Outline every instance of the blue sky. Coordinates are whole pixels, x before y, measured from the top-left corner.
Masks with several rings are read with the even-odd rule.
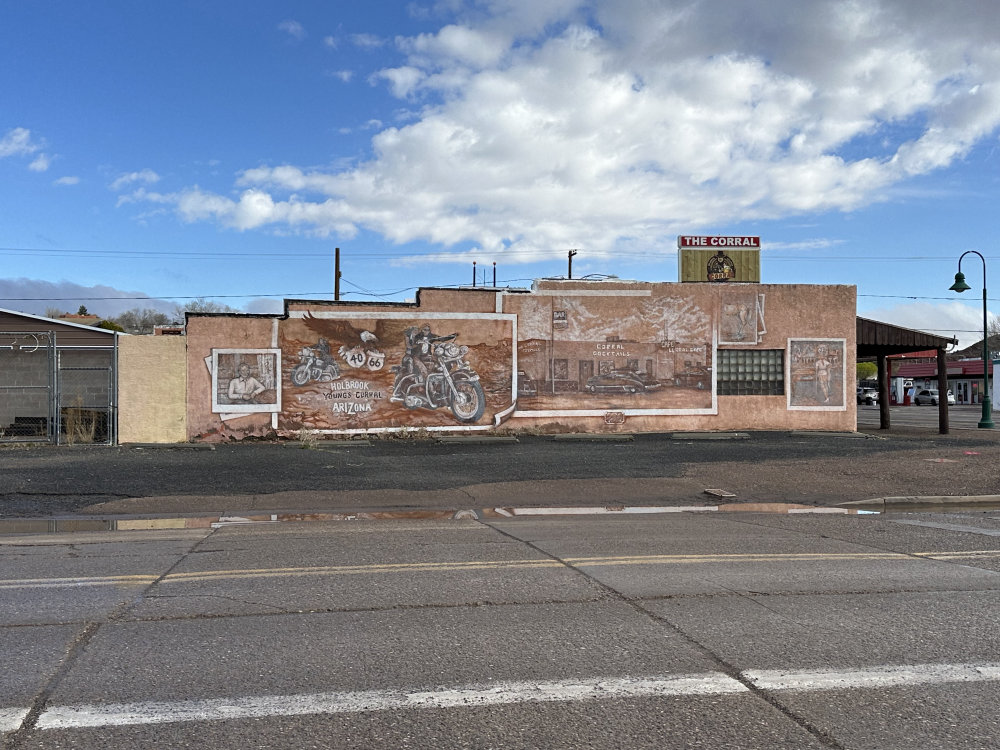
[[[982,266],[972,257],[963,268],[974,290],[960,297],[949,291],[961,252],[976,248],[988,259],[991,313],[1000,310],[1000,254],[996,241],[1000,183],[1000,5],[975,1],[873,0],[865,2],[701,0],[697,1],[443,0],[439,2],[219,2],[4,3],[0,18],[0,307],[40,313],[51,307],[110,315],[135,306],[169,309],[186,298],[207,297],[252,312],[278,310],[283,296],[333,297],[333,248],[342,248],[343,299],[411,299],[417,286],[469,284],[473,260],[501,285],[524,286],[533,278],[566,274],[568,249],[577,248],[573,275],[602,274],[652,281],[675,281],[677,234],[752,234],[763,238],[762,281],[776,283],[841,283],[858,285],[858,314],[973,341],[980,339]]]

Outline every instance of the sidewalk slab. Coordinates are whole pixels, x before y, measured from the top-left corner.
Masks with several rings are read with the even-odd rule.
[[[875,512],[870,510],[808,506],[791,503],[746,503],[736,504],[689,506],[589,506],[450,508],[415,510],[396,510],[331,513],[323,512],[239,513],[167,517],[159,516],[113,517],[99,518],[91,517],[0,520],[0,536],[19,536],[76,532],[140,531],[157,531],[211,529],[232,526],[314,522],[449,520],[460,521],[471,520],[610,515],[652,515],[686,513],[708,513],[829,514],[858,515]]]
[[[910,496],[882,497],[841,503],[836,507],[849,508],[868,508],[880,511],[908,509],[917,511],[922,507],[959,506],[986,507],[991,506],[1000,507],[1000,495],[983,495],[969,496]]]
[[[519,442],[516,436],[475,435],[443,435],[436,438],[437,442],[443,444],[506,444]]]
[[[555,434],[551,436],[551,440],[571,442],[576,441],[601,442],[630,442],[634,440],[634,435],[622,433],[566,433],[564,434]]]
[[[670,438],[677,440],[745,440],[750,438],[749,433],[737,432],[679,432],[675,433],[671,433]]]

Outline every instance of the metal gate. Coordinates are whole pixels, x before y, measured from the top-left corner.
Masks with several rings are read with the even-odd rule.
[[[116,400],[115,350],[110,348],[56,347],[57,364],[56,399],[59,416],[57,442],[61,444],[114,444],[116,440],[115,404]]]
[[[0,332],[0,442],[48,442],[58,444],[114,444],[117,438],[116,397],[116,347],[59,347],[55,331]]]
[[[51,331],[17,332],[1,331],[0,336],[0,441],[9,442],[57,442],[56,423],[56,333]]]

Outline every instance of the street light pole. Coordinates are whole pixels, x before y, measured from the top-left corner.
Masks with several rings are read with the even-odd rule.
[[[982,416],[978,428],[994,429],[992,418],[992,405],[989,391],[988,368],[989,363],[988,352],[988,323],[986,277],[986,264],[985,259],[979,251],[971,250],[963,253],[959,258],[958,271],[955,276],[955,283],[948,289],[961,293],[972,288],[965,282],[965,277],[961,270],[962,259],[970,253],[979,256],[983,264],[984,277],[983,284],[983,352],[982,358],[983,370]],[[938,396],[946,398],[946,393]]]

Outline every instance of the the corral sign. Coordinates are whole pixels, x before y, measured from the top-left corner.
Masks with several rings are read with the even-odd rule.
[[[727,281],[760,283],[760,236],[678,236],[678,280],[684,282]]]
[[[698,249],[760,249],[760,236],[678,236],[678,249],[693,248]]]

